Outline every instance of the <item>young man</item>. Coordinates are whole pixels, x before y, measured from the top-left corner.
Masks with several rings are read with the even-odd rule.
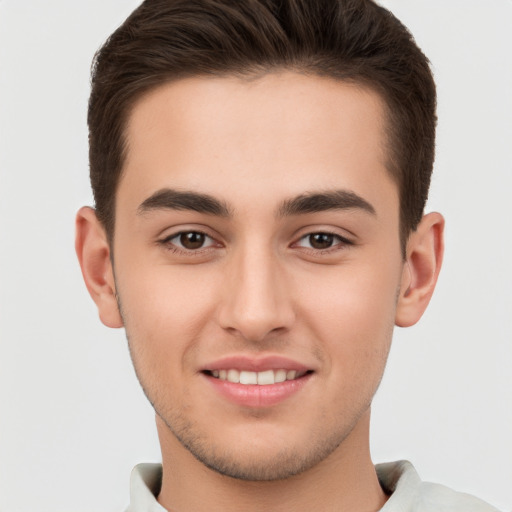
[[[389,12],[368,0],[278,1],[146,0],[114,34],[96,56],[89,112],[91,178],[97,208],[82,208],[77,217],[77,251],[87,287],[106,326],[125,327],[137,376],[156,413],[163,465],[141,465],[133,471],[131,511],[275,510],[284,511],[382,511],[496,510],[479,500],[437,485],[423,483],[407,461],[374,466],[369,453],[370,405],[384,370],[394,325],[409,326],[418,321],[432,296],[443,256],[443,217],[436,213],[423,215],[434,157],[435,89],[428,63],[405,28]]]

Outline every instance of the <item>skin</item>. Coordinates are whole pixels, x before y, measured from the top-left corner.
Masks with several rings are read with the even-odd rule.
[[[386,498],[378,483],[369,452],[370,404],[383,374],[394,325],[410,326],[420,318],[432,295],[442,259],[443,218],[438,214],[427,214],[408,241],[405,260],[400,249],[398,188],[386,169],[384,110],[379,96],[366,89],[322,78],[284,72],[265,75],[251,81],[231,77],[186,79],[167,84],[147,94],[134,107],[127,128],[128,154],[117,193],[115,235],[112,249],[92,209],[82,208],[77,217],[77,250],[86,283],[105,325],[126,328],[131,354],[139,380],[156,411],[164,469],[160,503],[169,510],[352,510],[380,510]],[[311,371],[304,385],[287,399],[269,407],[247,407],[234,403],[218,393],[203,370],[217,360],[234,355],[255,358],[276,354],[301,363]],[[328,207],[290,208],[301,196],[332,195],[346,199]],[[201,212],[199,193],[215,201],[221,211]],[[174,192],[192,193],[185,203]],[[347,206],[347,196],[362,199]],[[198,245],[187,245],[186,232]]]

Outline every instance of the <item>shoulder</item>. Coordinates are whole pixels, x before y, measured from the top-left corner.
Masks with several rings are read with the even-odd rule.
[[[442,512],[455,511],[490,512],[499,512],[496,508],[474,496],[465,493],[457,492],[445,486],[433,483],[426,482],[422,482],[417,498],[415,510],[419,512],[435,511]]]
[[[382,508],[380,512],[393,512],[397,511],[410,512],[500,512],[496,508],[481,500],[469,494],[457,492],[443,485],[422,481],[411,463],[404,461],[376,465],[376,469],[381,485],[386,492],[391,495],[386,505]]]

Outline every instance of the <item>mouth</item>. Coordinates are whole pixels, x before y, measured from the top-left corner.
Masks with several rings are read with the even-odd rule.
[[[261,371],[251,371],[232,368],[233,369],[222,369],[206,370],[202,373],[221,381],[226,381],[234,384],[251,385],[265,386],[283,383],[300,379],[313,372],[310,370],[274,369],[269,369]]]
[[[316,370],[309,365],[287,357],[269,354],[258,357],[243,355],[228,356],[207,364],[200,371],[213,390],[221,397],[236,405],[248,408],[262,408],[275,406],[296,396],[305,388],[309,388],[308,382],[312,381],[312,377]]]

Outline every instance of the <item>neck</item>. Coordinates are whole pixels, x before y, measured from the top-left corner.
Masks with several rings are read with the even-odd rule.
[[[369,410],[338,448],[319,464],[300,474],[283,480],[271,481],[244,481],[222,475],[208,468],[194,458],[177,440],[162,421],[157,417],[157,423],[162,450],[163,476],[161,491],[157,501],[170,512],[186,512],[192,510],[196,512],[228,512],[272,510],[278,512],[335,511],[340,512],[371,512],[380,510],[387,499],[379,484],[369,451]]]

